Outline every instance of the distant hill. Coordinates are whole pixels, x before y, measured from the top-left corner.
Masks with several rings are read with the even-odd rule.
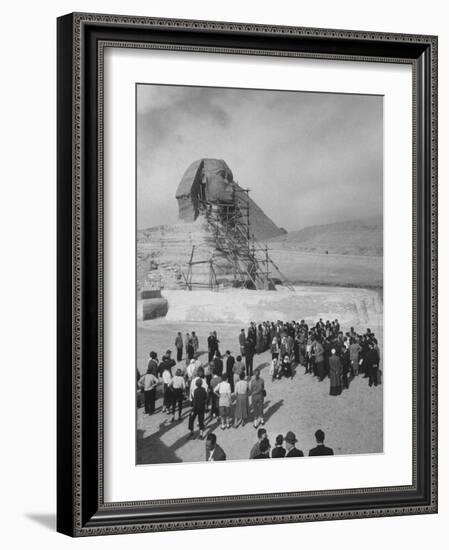
[[[276,248],[293,249],[308,252],[345,254],[383,256],[383,221],[381,217],[361,219],[322,225],[311,226],[269,239],[267,242]]]

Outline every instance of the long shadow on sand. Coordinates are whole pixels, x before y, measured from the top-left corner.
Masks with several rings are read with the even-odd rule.
[[[183,462],[176,456],[175,451],[185,444],[188,440],[187,435],[180,437],[174,445],[170,446],[166,445],[161,441],[161,437],[173,428],[175,428],[189,416],[189,411],[184,410],[180,421],[178,420],[172,423],[165,420],[159,424],[158,430],[154,433],[144,438],[145,430],[137,429],[137,464],[161,463],[176,462]]]
[[[271,405],[269,400],[265,403],[264,404],[264,421],[267,422],[283,405],[284,401],[285,400],[281,399],[275,403]],[[265,408],[269,405],[270,405],[268,408]]]
[[[261,371],[262,372],[265,368],[269,366],[271,364],[268,362],[264,362],[259,364],[258,364],[253,367],[253,372],[257,369]]]
[[[165,421],[161,422],[157,431],[149,436],[144,437],[145,430],[137,429],[137,464],[146,464],[175,463],[184,462],[175,454],[178,450],[190,441],[188,431],[178,439],[173,445],[169,446],[163,443],[161,439],[163,435],[175,427],[179,426],[179,422],[183,422],[189,415],[190,411],[184,411],[180,421],[176,421],[172,423]],[[284,404],[284,400],[282,399],[272,404],[270,400],[265,401],[264,406],[264,419],[266,423]],[[206,432],[213,432],[220,427],[220,418],[212,419],[206,417],[205,422]]]
[[[176,455],[173,449],[162,442],[160,436],[168,430],[161,426],[157,433],[154,433],[147,437],[143,438],[144,431],[139,429],[137,431],[137,464],[149,464],[183,462]]]

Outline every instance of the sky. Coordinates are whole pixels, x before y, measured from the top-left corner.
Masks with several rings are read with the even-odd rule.
[[[176,189],[185,171],[193,161],[203,158],[220,158],[226,161],[240,185],[251,190],[250,196],[277,225],[291,231],[312,225],[382,216],[383,154],[383,100],[382,96],[257,90],[138,84],[137,90],[137,225],[139,229],[178,222]]]

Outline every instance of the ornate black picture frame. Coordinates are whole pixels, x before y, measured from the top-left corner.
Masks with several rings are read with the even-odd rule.
[[[58,466],[57,531],[73,536],[79,536],[250,525],[427,513],[437,513],[437,37],[431,36],[305,28],[76,13],[58,18],[58,168],[58,427]],[[380,487],[295,493],[248,495],[155,501],[132,502],[104,503],[103,492],[103,342],[102,323],[103,301],[103,213],[102,132],[103,48],[112,44],[118,47],[139,47],[261,56],[285,56],[411,64],[413,71],[413,317],[413,483],[409,486]]]

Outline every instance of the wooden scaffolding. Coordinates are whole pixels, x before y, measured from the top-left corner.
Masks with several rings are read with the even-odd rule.
[[[294,291],[294,287],[283,274],[270,256],[268,247],[258,243],[251,229],[249,189],[240,189],[234,185],[232,202],[200,202],[200,212],[205,216],[214,238],[216,251],[232,266],[232,286],[237,287],[255,289],[275,290],[279,283]],[[195,246],[193,246],[187,268],[187,272],[184,276],[185,289],[190,290],[203,287],[218,291],[219,281],[217,275],[219,268],[213,253],[209,259],[195,259]],[[196,265],[209,263],[209,283],[196,281],[194,271]]]

